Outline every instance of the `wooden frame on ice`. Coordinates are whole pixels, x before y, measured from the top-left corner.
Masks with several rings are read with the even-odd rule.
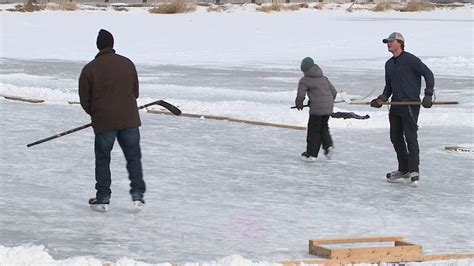
[[[397,236],[386,236],[384,237],[369,237],[357,238],[335,239],[309,240],[309,253],[324,258],[334,260],[363,261],[377,261],[381,259],[384,261],[407,261],[422,258],[422,247],[419,245],[413,244],[403,241],[403,237]],[[393,246],[356,247],[344,248],[338,248],[328,247],[329,245],[344,244],[383,243],[381,242],[386,242],[393,243]]]

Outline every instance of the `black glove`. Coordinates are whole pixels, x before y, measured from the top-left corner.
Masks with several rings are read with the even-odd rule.
[[[300,103],[296,103],[296,106],[297,110],[302,110],[303,108],[303,103],[302,102]]]
[[[425,95],[422,101],[422,106],[425,108],[431,108],[433,104],[432,100],[432,96],[430,95]]]
[[[375,98],[377,99],[373,99],[370,103],[370,106],[373,107],[378,108],[382,107],[382,103],[381,105],[382,100],[378,98]]]

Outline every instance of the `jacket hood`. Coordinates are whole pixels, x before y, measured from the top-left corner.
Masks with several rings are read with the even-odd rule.
[[[313,77],[317,78],[319,77],[323,77],[323,73],[321,68],[316,64],[312,66],[308,71],[304,72],[304,76],[309,77]]]
[[[102,55],[106,54],[115,53],[115,50],[112,48],[106,48],[104,49],[99,51],[97,55],[94,57],[96,58]]]

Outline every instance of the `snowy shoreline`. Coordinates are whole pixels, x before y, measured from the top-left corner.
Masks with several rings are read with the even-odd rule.
[[[105,261],[89,256],[78,257],[61,260],[55,260],[42,245],[38,246],[27,245],[23,246],[10,248],[0,245],[0,262],[4,265],[18,266],[21,265],[36,265],[77,266],[81,265],[96,266],[110,265],[125,266],[131,265],[140,266],[229,266],[281,266],[286,265],[287,261],[281,262],[255,261],[246,259],[238,255],[227,256],[223,258],[208,262],[191,262],[177,263],[169,262],[155,263],[151,264],[137,260],[130,259],[126,257],[121,258],[116,261]],[[468,266],[474,264],[474,259],[447,259],[445,260],[438,260],[419,262],[403,262],[403,265],[412,266],[444,265],[459,266]],[[370,263],[358,263],[350,265],[364,266],[375,265]],[[389,266],[397,263],[377,263],[378,266]],[[303,259],[300,265],[326,265],[324,264],[305,264]]]
[[[0,57],[22,59],[55,59],[79,61],[88,61],[96,54],[95,37],[99,28],[106,28],[115,35],[117,52],[125,55],[138,64],[213,65],[221,67],[252,65],[259,68],[275,65],[295,69],[304,56],[313,55],[318,62],[340,65],[355,59],[353,67],[358,68],[362,66],[380,70],[389,56],[381,40],[389,33],[396,30],[402,32],[407,40],[407,50],[430,62],[435,69],[440,68],[443,74],[474,76],[471,70],[474,65],[471,46],[472,24],[472,4],[452,10],[437,10],[429,12],[377,12],[361,11],[350,13],[340,10],[303,10],[291,12],[264,13],[255,11],[255,5],[247,8],[236,6],[227,13],[210,13],[200,8],[196,12],[171,15],[149,14],[145,8],[137,8],[130,12],[111,12],[81,10],[72,12],[49,11],[30,13],[0,12],[2,24],[7,26],[2,28],[2,47]],[[34,40],[35,49],[29,49],[29,43]],[[436,41],[436,45],[427,45],[427,40]],[[309,33],[303,30],[314,24]],[[347,50],[351,43],[358,44]],[[437,35],[431,33],[435,27]],[[420,28],[413,32],[413,26]]]

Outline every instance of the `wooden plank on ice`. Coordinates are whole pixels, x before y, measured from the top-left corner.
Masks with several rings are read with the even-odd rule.
[[[455,260],[470,259],[474,259],[474,253],[460,253],[456,254],[441,254],[425,255],[421,258],[424,259],[421,261],[432,261],[451,260]]]
[[[41,103],[45,101],[41,99],[35,99],[22,97],[16,96],[4,95],[0,95],[0,96],[6,98],[4,99],[13,100],[26,102],[35,103]]]
[[[274,123],[264,122],[249,120],[240,119],[229,117],[221,116],[205,115],[186,113],[181,113],[181,116],[195,118],[206,119],[217,120],[233,122],[249,124],[255,125],[266,126],[282,128],[294,129],[299,130],[306,130],[306,127],[297,126],[281,124]],[[167,111],[156,110],[148,109],[147,112],[157,114],[161,114],[170,115],[171,113]]]
[[[474,152],[474,148],[465,147],[457,146],[445,146],[445,150],[452,151],[462,152],[466,152],[469,153]]]
[[[409,245],[407,246],[381,247],[350,248],[346,249],[337,249],[331,250],[331,254],[330,259],[366,259],[373,260],[371,259],[390,258],[403,259],[410,258],[421,257],[421,246],[417,245]]]
[[[420,106],[421,104],[421,102],[408,101],[404,101],[402,102],[383,102],[380,104],[385,105],[409,105]],[[435,101],[437,102],[432,102],[433,105],[456,105],[460,103],[457,101]],[[364,105],[369,105],[370,103],[370,101],[362,100],[356,100],[349,102],[349,104]]]
[[[414,262],[441,261],[448,260],[455,260],[474,259],[474,253],[461,253],[457,254],[448,254],[430,255],[426,255],[418,257],[408,258],[410,257],[402,258],[381,258],[345,259],[325,259],[303,260],[292,260],[280,262],[285,266],[298,266],[304,263],[304,264],[309,265],[313,264],[326,265],[341,265],[348,264],[371,263],[391,263]]]
[[[356,243],[368,243],[383,242],[387,242],[402,241],[404,237],[400,236],[377,236],[373,237],[368,237],[346,238],[328,239],[308,240],[310,241],[310,245],[333,244],[337,244]]]

